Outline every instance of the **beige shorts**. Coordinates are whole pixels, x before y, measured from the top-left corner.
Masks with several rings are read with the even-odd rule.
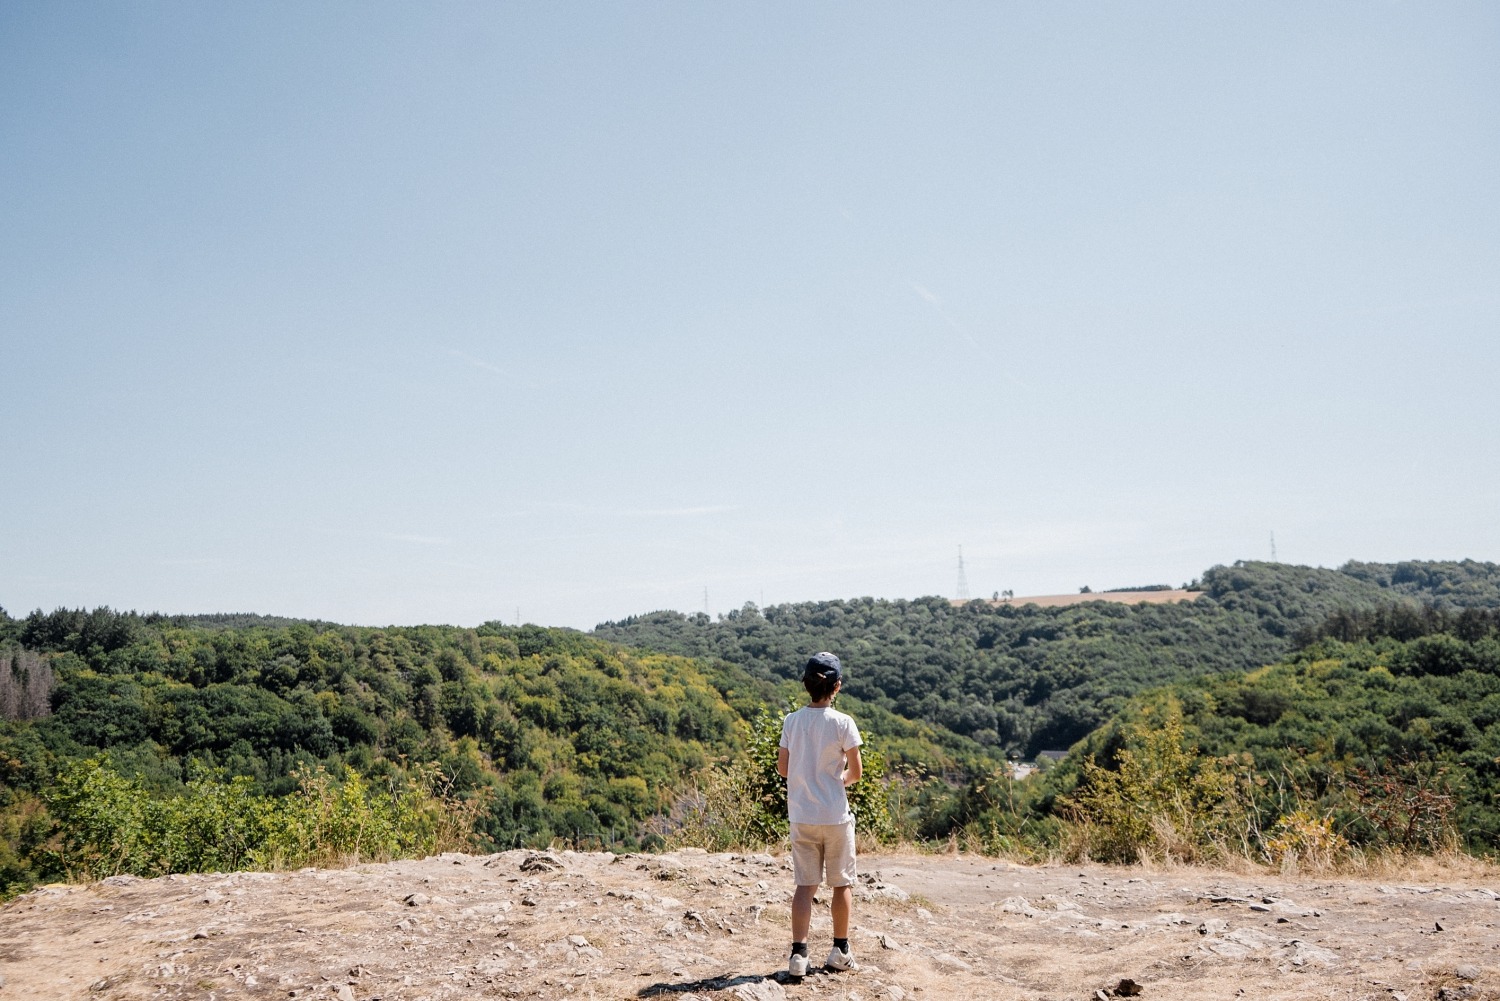
[[[829,887],[852,886],[856,877],[856,859],[853,821],[842,824],[825,825],[809,824],[790,824],[790,837],[795,883],[799,886],[816,886],[824,882],[825,869]]]

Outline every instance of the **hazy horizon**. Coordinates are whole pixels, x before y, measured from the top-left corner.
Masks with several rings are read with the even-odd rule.
[[[598,626],[634,617],[669,611],[691,616],[706,611],[704,608],[644,608],[585,626],[533,621],[499,614],[475,621],[350,621],[315,616],[296,616],[270,609],[192,609],[193,610],[152,608],[114,608],[114,611],[146,615],[158,614],[173,617],[253,615],[267,618],[286,618],[300,621],[322,621],[345,626],[370,627],[452,626],[470,628],[496,621],[505,626],[532,625],[542,627],[574,628],[588,633]],[[1192,578],[1180,581],[1137,581],[1130,585],[1108,585],[1103,587],[1084,585],[1068,591],[1050,593],[1016,593],[1002,598],[1002,591],[974,592],[971,586],[968,600],[1004,600],[1017,605],[1025,604],[1027,599],[1078,597],[1080,600],[1090,600],[1090,595],[1099,597],[1112,593],[1138,591],[1165,585],[1175,591],[1198,583],[1203,573],[1213,567],[1206,567]],[[874,594],[831,595],[765,603],[749,598],[739,604],[707,612],[719,619],[750,604],[762,610],[780,605],[872,599],[892,603],[937,598],[950,601],[959,600],[955,592],[882,597]],[[12,618],[21,619],[35,611],[52,612],[51,608],[19,610],[0,605]],[[1353,559],[1331,567],[1312,567],[1304,564],[1285,564],[1291,566],[1337,570],[1349,562],[1376,562]],[[1082,586],[1091,588],[1089,594],[1082,593]],[[99,605],[79,606],[89,610]],[[955,588],[958,578],[955,564]],[[1450,562],[1418,560],[1415,562]],[[1262,562],[1250,559],[1242,562]],[[1465,562],[1467,558],[1451,562]]]

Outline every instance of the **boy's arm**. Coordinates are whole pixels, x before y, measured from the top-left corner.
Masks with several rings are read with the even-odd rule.
[[[862,762],[859,745],[845,751],[845,767],[842,778],[844,787],[850,786],[858,782],[862,775]]]
[[[778,747],[777,773],[783,778],[788,777],[789,753],[786,747]]]

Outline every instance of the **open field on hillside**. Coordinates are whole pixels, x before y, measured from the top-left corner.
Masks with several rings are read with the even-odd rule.
[[[486,857],[456,855],[346,869],[109,879],[97,884],[41,888],[0,908],[0,970],[5,998],[234,998],[444,999],[449,998],[668,998],[676,1001],[1062,999],[1130,996],[1135,984],[1145,999],[1443,999],[1500,997],[1499,873],[1478,863],[1417,869],[1380,877],[1281,876],[1195,868],[1023,867],[984,857],[891,854],[864,856],[852,944],[862,969],[841,975],[818,971],[796,982],[784,975],[790,872],[785,857],[681,852],[653,856],[513,851]],[[815,960],[827,953],[829,932],[825,910],[812,929]]]
[[[1115,591],[1015,597],[1008,599],[992,600],[986,599],[985,603],[992,606],[1009,605],[1020,607],[1031,604],[1041,607],[1062,607],[1094,601],[1101,601],[1128,604],[1137,604],[1141,603],[1160,604],[1194,600],[1202,596],[1203,592],[1178,589],[1167,590]],[[951,604],[962,605],[968,602],[954,600]]]

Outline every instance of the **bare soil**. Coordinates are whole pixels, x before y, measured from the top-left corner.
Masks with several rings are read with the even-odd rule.
[[[1196,600],[1204,592],[1173,589],[1174,590],[1115,591],[1015,597],[1010,599],[986,600],[987,604],[994,606],[1006,604],[1018,607],[1033,604],[1043,607],[1060,607],[1095,601],[1101,601],[1130,604],[1147,603],[1167,603]],[[954,600],[952,604],[961,605],[968,602]]]
[[[685,852],[648,856],[514,851],[491,856],[452,855],[343,869],[110,879],[92,885],[43,887],[0,908],[0,998],[217,999],[661,998],[678,1001],[1085,999],[1137,996],[1147,999],[1500,999],[1500,871],[1477,864],[1409,870],[1399,877],[1280,876],[1189,867],[1158,869],[1014,864],[968,855],[863,855],[852,942],[858,971],[786,976],[791,874],[785,857]],[[819,907],[811,943],[815,963],[830,947],[827,911]]]

